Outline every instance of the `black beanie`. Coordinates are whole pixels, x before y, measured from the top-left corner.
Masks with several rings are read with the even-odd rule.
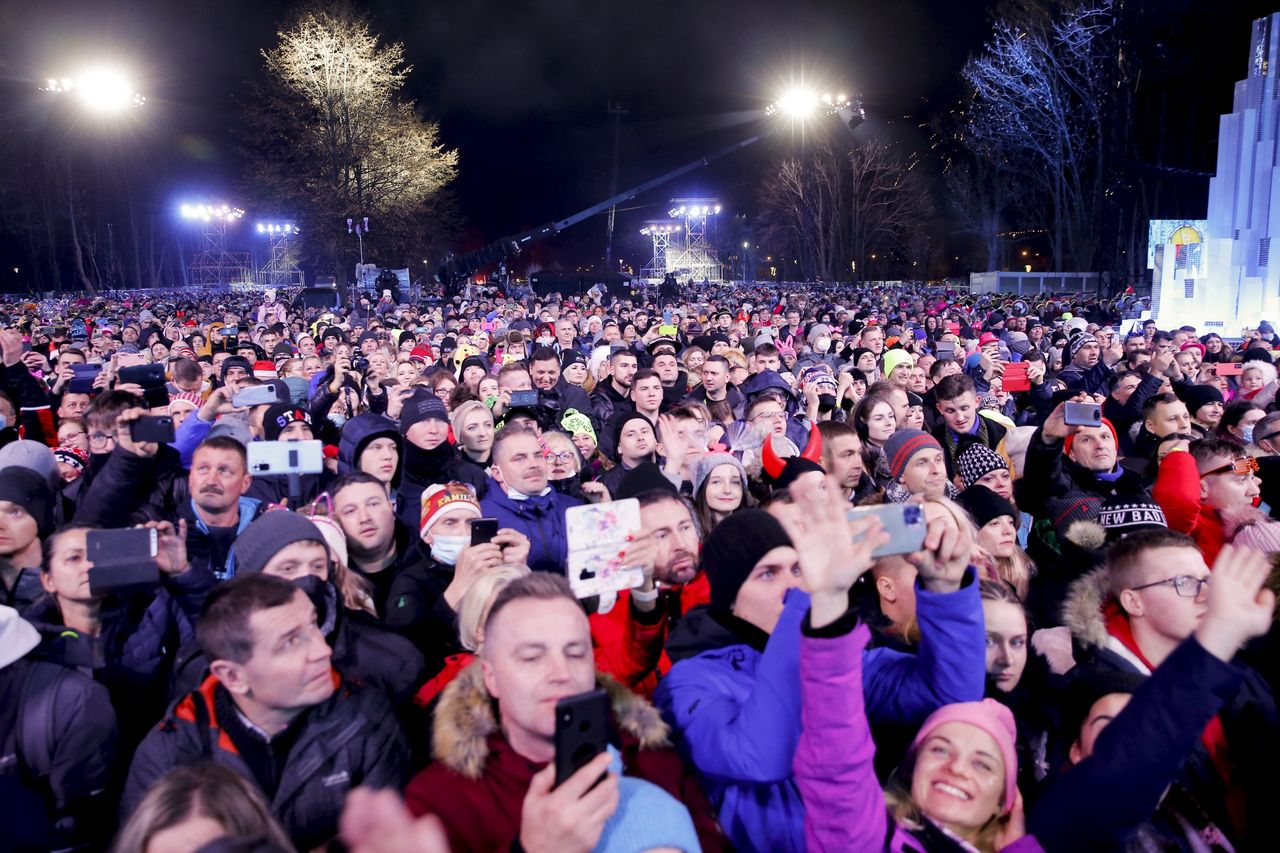
[[[621,436],[629,422],[633,420],[640,420],[651,426],[656,440],[657,436],[657,428],[649,418],[633,409],[628,409],[616,414],[611,422],[613,443],[616,457],[620,459],[621,455],[618,449]]]
[[[263,417],[263,433],[266,441],[278,441],[282,432],[290,423],[300,421],[312,426],[312,420],[308,411],[304,408],[294,405],[288,398],[267,408]]]
[[[287,510],[270,510],[247,526],[234,542],[235,571],[238,576],[260,573],[275,555],[288,545],[305,541],[314,541],[327,547],[322,533],[318,527],[306,517]]]
[[[973,518],[979,529],[1001,516],[1009,516],[1017,524],[1019,514],[1010,502],[985,486],[975,484],[965,489],[959,496],[959,502]]]
[[[1211,385],[1200,384],[1187,387],[1181,387],[1177,389],[1178,395],[1186,405],[1190,416],[1194,419],[1199,409],[1206,405],[1216,402],[1223,403],[1224,399],[1219,389]]]
[[[712,608],[726,612],[730,611],[740,588],[749,577],[757,562],[774,548],[793,545],[779,522],[765,510],[745,509],[731,514],[716,526],[703,545],[701,561],[711,587],[710,602]]]
[[[46,479],[31,468],[11,465],[0,470],[0,499],[23,507],[36,520],[39,538],[45,539],[54,529],[53,509],[53,494]]]
[[[670,493],[674,496],[678,496],[678,489],[662,472],[661,468],[654,462],[645,462],[628,471],[621,479],[613,499],[617,500],[631,498],[650,491],[665,491]]]
[[[245,370],[247,376],[253,376],[253,367],[247,358],[237,355],[233,355],[224,360],[220,367],[220,378],[224,383],[226,380],[227,372],[234,367],[239,367]]]

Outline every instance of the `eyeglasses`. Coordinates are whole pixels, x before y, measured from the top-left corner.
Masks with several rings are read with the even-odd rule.
[[[1200,475],[1202,479],[1209,476],[1226,473],[1232,473],[1239,476],[1247,476],[1259,470],[1258,462],[1254,457],[1242,456],[1235,459],[1229,464],[1221,466],[1205,472]]]
[[[752,418],[752,422],[764,420],[777,421],[784,420],[786,416],[785,411],[767,411],[758,413]]]
[[[1130,588],[1135,591],[1165,585],[1172,585],[1177,595],[1188,598],[1198,598],[1205,586],[1209,584],[1211,579],[1207,576],[1203,578],[1185,575],[1174,577]]]
[[[544,455],[548,461],[562,464],[571,462],[574,458],[574,454],[569,452],[554,453],[548,450]]]
[[[94,445],[101,446],[108,443],[115,443],[115,436],[109,433],[98,432],[88,433],[88,438],[90,445]]]

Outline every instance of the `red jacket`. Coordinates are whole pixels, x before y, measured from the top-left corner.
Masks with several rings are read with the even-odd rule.
[[[1164,511],[1169,528],[1190,535],[1201,550],[1207,565],[1212,567],[1226,539],[1222,518],[1214,508],[1202,504],[1200,497],[1200,476],[1194,459],[1189,452],[1172,452],[1160,464],[1152,495]]]
[[[479,665],[464,670],[442,695],[434,717],[433,752],[437,760],[413,778],[405,792],[406,803],[415,816],[433,812],[444,823],[452,850],[456,852],[508,850],[519,835],[522,804],[531,780],[546,764],[532,762],[515,752],[502,734],[495,716],[495,704],[485,688]],[[656,784],[688,807],[704,851],[724,850],[726,843],[707,799],[668,741],[668,728],[652,705],[612,680],[602,677],[599,684],[610,692],[621,745],[624,773]]]

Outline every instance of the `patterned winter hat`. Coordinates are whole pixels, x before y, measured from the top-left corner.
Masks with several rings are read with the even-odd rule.
[[[1107,543],[1112,543],[1131,533],[1144,530],[1163,529],[1168,527],[1166,516],[1160,506],[1149,498],[1142,495],[1125,495],[1110,497],[1101,505],[1097,520],[1105,530]]]
[[[1000,470],[1009,470],[1005,459],[985,444],[976,442],[967,445],[956,457],[956,464],[964,489],[971,487],[982,477],[993,471]]]
[[[1092,521],[1097,519],[1103,503],[1099,497],[1081,492],[1073,492],[1059,498],[1051,499],[1046,507],[1055,532],[1060,540],[1068,540],[1068,531],[1073,524],[1080,521]]]

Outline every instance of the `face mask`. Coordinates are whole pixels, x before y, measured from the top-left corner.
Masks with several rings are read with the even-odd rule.
[[[826,337],[820,337],[815,340],[814,345],[815,352],[826,353],[831,348],[831,339]]]
[[[448,565],[455,565],[462,549],[470,545],[470,538],[463,536],[434,536],[430,548],[430,552],[433,558],[439,562]]]
[[[819,410],[822,412],[827,412],[831,411],[835,408],[836,402],[835,395],[827,394],[820,394],[818,398],[819,404]]]
[[[1254,428],[1253,424],[1242,428],[1244,443],[1249,444],[1253,442]]]
[[[537,339],[540,344],[549,346],[553,342],[553,338],[549,336],[541,336]]]
[[[328,420],[335,425],[339,429],[343,428],[347,420],[346,414],[332,413],[327,416]]]

